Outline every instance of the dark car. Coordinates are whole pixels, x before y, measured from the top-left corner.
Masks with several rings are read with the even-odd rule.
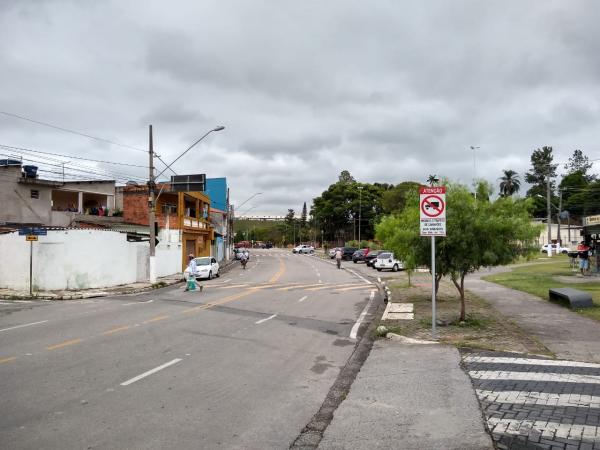
[[[359,249],[352,247],[343,247],[342,250],[342,259],[345,260],[352,260],[353,254]]]
[[[361,249],[354,252],[352,259],[354,263],[363,262],[365,262],[366,258],[370,253],[370,249],[366,248],[367,249]]]
[[[267,249],[269,249],[273,247],[273,243],[271,242],[266,242],[265,247]]]
[[[374,264],[376,261],[378,256],[382,253],[389,252],[386,250],[380,250],[376,251],[371,251],[365,258],[366,265],[370,267],[374,268]]]

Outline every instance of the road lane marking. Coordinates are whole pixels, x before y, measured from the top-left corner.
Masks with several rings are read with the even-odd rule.
[[[146,377],[166,368],[172,365],[179,363],[183,359],[177,358],[173,360],[155,368],[148,371],[126,381],[120,384],[122,386],[127,386]]]
[[[280,288],[276,289],[278,291],[287,291],[293,289],[311,287],[317,286],[320,284],[310,283],[312,284],[307,284],[301,285],[303,284],[297,285],[293,285]]]
[[[221,286],[205,286],[208,287],[212,287],[224,290],[227,289],[233,289],[237,288],[244,287],[248,286],[248,284],[237,284],[239,285]]]
[[[16,357],[6,357],[8,358],[4,358],[0,359],[0,364],[6,363],[9,362],[16,360]]]
[[[279,258],[280,265],[280,269],[279,270],[269,281],[269,283],[274,283],[278,281],[284,273],[285,271],[285,264],[282,258]]]
[[[123,306],[133,305],[142,304],[146,304],[151,303],[155,300],[150,299],[150,300],[139,302],[132,302],[121,305]]]
[[[304,289],[306,291],[317,291],[326,289],[330,289],[333,287],[331,286],[325,286],[321,285],[320,287],[316,287]]]
[[[255,324],[260,324],[272,319],[276,317],[277,315],[278,314],[274,314],[264,319],[258,320],[260,321],[255,322]]]
[[[367,289],[371,289],[367,286],[363,285],[359,286],[349,287],[341,288],[337,288],[332,290],[340,292],[346,291],[362,289],[364,290]]]
[[[153,318],[143,322],[144,324],[146,323],[150,323],[159,321],[164,320],[170,317],[169,315],[164,315],[162,316],[157,316]]]
[[[26,327],[35,325],[48,322],[48,320],[46,320],[42,321],[24,324],[6,328],[2,329],[0,329],[0,332],[5,331]]]
[[[371,285],[373,283],[371,282],[359,274],[355,271],[350,269],[345,269],[362,280],[367,284]]]
[[[47,347],[47,350],[53,350],[76,344],[81,342],[81,339],[73,339],[64,342]]]
[[[373,300],[375,295],[375,291],[373,290],[372,289],[369,301],[361,313],[357,321],[354,325],[351,330],[350,337],[351,339],[355,339],[357,338],[357,334],[361,324],[366,316],[370,306]]]
[[[127,326],[123,326],[116,328],[112,329],[102,333],[102,335],[108,335],[129,329],[131,327],[126,325]]]
[[[299,302],[302,302],[308,298],[307,296],[303,296],[300,300],[299,298]]]
[[[468,356],[463,359],[468,362],[494,363],[517,364],[532,365],[551,366],[555,366],[595,368],[600,368],[600,364],[574,361],[559,360],[537,359],[503,357],[488,357],[480,356],[476,357]]]

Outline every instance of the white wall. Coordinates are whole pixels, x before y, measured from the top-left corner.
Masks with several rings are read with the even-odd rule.
[[[53,290],[99,288],[148,280],[148,259],[149,247],[148,242],[127,242],[126,234],[114,231],[77,229],[79,230],[48,230],[48,236],[39,236],[39,241],[33,243],[33,280],[34,290]],[[16,233],[0,235],[0,287],[21,290],[29,290],[29,265],[30,243],[25,241],[25,236],[20,236]],[[157,275],[164,276],[181,272],[181,246],[176,243],[169,246],[161,242],[157,248]]]

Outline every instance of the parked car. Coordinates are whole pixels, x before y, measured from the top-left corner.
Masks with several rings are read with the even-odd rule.
[[[335,247],[329,250],[329,255],[330,259],[334,259],[335,257],[336,252],[340,249],[342,249],[339,247]]]
[[[395,272],[404,268],[403,262],[395,258],[393,252],[384,252],[379,255],[376,260],[374,266],[378,271],[387,270],[391,270]]]
[[[556,254],[560,253],[563,254],[567,254],[570,250],[569,248],[560,246],[559,244],[551,244],[552,254]],[[548,253],[549,244],[546,244],[541,247],[541,253]]]
[[[266,242],[265,244],[265,248],[268,249],[274,248],[273,247],[273,243],[271,242]]]
[[[343,247],[342,250],[342,259],[345,260],[352,260],[353,254],[359,249],[352,247]]]
[[[211,279],[214,277],[219,277],[219,265],[214,257],[199,257],[195,258],[196,264],[196,273],[194,274],[197,279]],[[190,271],[188,266],[185,271],[186,280],[189,275]]]
[[[245,253],[248,261],[250,259],[250,255],[248,249],[244,248],[236,248],[238,249],[234,249],[235,257],[236,260],[240,260],[243,253]]]
[[[294,253],[299,253],[297,254],[303,253],[307,254],[310,253],[314,253],[314,247],[307,245],[302,244],[295,247],[292,251]]]
[[[374,268],[374,263],[376,262],[377,256],[383,253],[388,252],[390,251],[386,250],[378,250],[376,251],[370,251],[368,255],[366,255],[365,260],[366,265],[370,267]]]
[[[359,262],[365,262],[365,258],[367,257],[370,252],[370,248],[364,248],[366,249],[362,249],[358,250],[353,254],[352,259],[355,264]]]

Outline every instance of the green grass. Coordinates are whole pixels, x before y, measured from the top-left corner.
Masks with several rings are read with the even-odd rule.
[[[598,282],[576,283],[575,274],[570,267],[569,258],[565,256],[557,256],[549,260],[535,264],[516,268],[510,272],[491,275],[482,278],[489,281],[514,289],[529,293],[548,300],[548,289],[553,288],[570,287],[591,293],[594,304],[592,308],[578,309],[574,311],[591,318],[600,321],[600,278]],[[574,283],[567,283],[555,280],[556,276],[574,277]]]

